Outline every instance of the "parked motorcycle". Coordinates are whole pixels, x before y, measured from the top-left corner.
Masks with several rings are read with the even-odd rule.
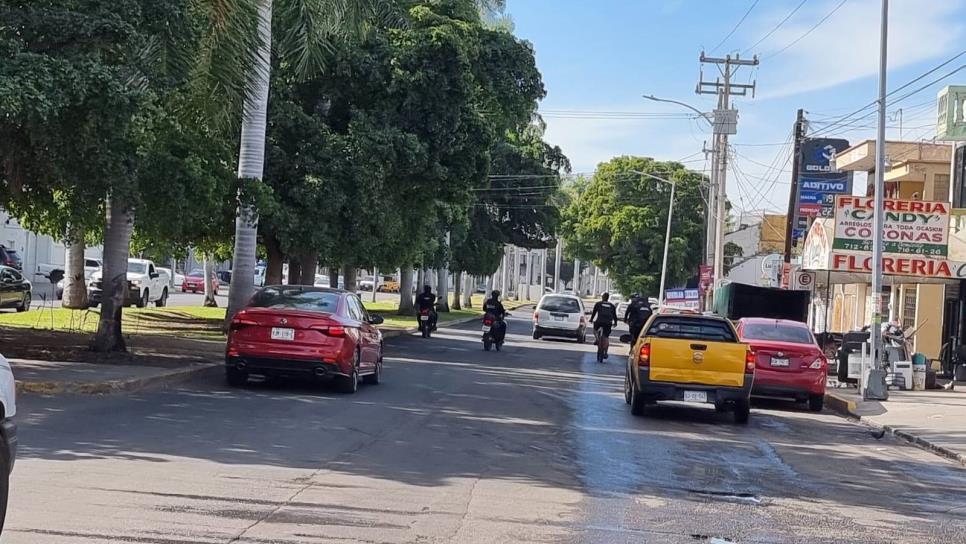
[[[483,319],[483,326],[482,328],[483,334],[482,338],[484,350],[489,352],[492,346],[499,352],[504,342],[505,332],[503,331],[504,323],[493,315],[487,314]]]
[[[430,338],[433,327],[432,320],[432,315],[430,309],[421,309],[419,312],[419,331],[423,338]]]

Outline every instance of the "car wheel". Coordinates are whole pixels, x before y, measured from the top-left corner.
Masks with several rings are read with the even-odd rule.
[[[168,293],[167,288],[164,288],[161,296],[155,303],[156,307],[160,308],[166,306],[167,299],[168,297]]]
[[[586,342],[586,329],[582,329],[578,331],[576,340],[578,344],[585,344]]]
[[[31,301],[31,296],[30,292],[25,292],[23,299],[20,304],[16,309],[17,312],[25,312],[30,309]]]
[[[137,308],[144,308],[148,305],[149,301],[149,291],[146,289],[142,294],[142,295],[136,304]]]
[[[636,386],[631,381],[630,388],[630,394],[631,398],[630,403],[632,416],[643,416],[645,411],[645,401],[638,391]]]
[[[9,490],[9,475],[10,471],[9,464],[9,459],[7,459],[7,451],[6,444],[2,443],[0,446],[0,472],[0,533],[2,533],[7,509]]]
[[[735,401],[734,410],[734,419],[736,424],[747,424],[750,416],[750,403],[748,399]]]
[[[353,366],[351,372],[348,376],[340,376],[338,379],[338,387],[340,392],[344,394],[353,394],[358,391],[359,383],[359,374],[358,370],[359,364],[359,355],[357,351],[353,361]]]
[[[629,369],[625,372],[624,389],[624,395],[626,404],[630,405],[632,400],[632,387],[630,379]]]
[[[376,364],[374,373],[367,375],[363,377],[363,382],[368,385],[377,385],[381,382],[382,362],[380,361],[376,363]]]
[[[226,368],[226,380],[229,386],[234,387],[242,387],[246,385],[248,381],[248,376],[246,372],[233,368]]]
[[[542,337],[542,335],[536,331],[534,331],[532,335],[532,338],[535,340],[540,340]]]
[[[824,404],[824,395],[811,395],[808,400],[808,406],[809,410],[815,412],[819,412],[823,410]]]

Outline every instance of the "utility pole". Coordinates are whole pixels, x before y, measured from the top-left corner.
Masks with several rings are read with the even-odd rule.
[[[573,286],[573,290],[575,295],[580,296],[580,276],[581,264],[580,259],[575,259],[574,263]]]
[[[554,285],[553,289],[554,293],[559,293],[561,289],[561,281],[560,276],[561,272],[562,258],[563,242],[562,237],[558,236],[556,245],[554,269]]]
[[[876,159],[874,195],[875,208],[873,216],[872,273],[871,283],[872,293],[872,317],[870,331],[872,369],[867,373],[863,372],[862,379],[863,399],[877,398],[883,400],[880,395],[887,397],[887,390],[885,386],[885,375],[880,366],[882,358],[881,344],[882,299],[881,295],[883,275],[883,258],[884,199],[886,102],[887,72],[888,13],[888,0],[882,0],[881,9],[880,52],[878,102],[878,121],[876,143]],[[869,384],[873,381],[878,382],[876,387]]]
[[[792,163],[792,177],[787,216],[784,249],[784,263],[791,263],[792,242],[792,238],[795,227],[795,220],[797,213],[796,205],[799,189],[801,144],[805,134],[805,122],[803,109],[798,109],[795,123],[793,131],[794,137],[794,141]]]
[[[707,63],[716,65],[722,76],[710,82],[703,78],[703,69],[696,89],[697,94],[717,94],[719,103],[714,111],[713,131],[714,163],[713,171],[717,172],[715,183],[715,201],[712,208],[716,210],[715,222],[713,271],[714,287],[718,287],[723,279],[724,238],[726,225],[725,205],[728,151],[728,136],[736,134],[737,110],[732,109],[731,96],[747,96],[750,92],[753,97],[757,83],[744,84],[732,83],[732,78],[737,68],[743,66],[756,66],[760,63],[756,55],[751,59],[741,59],[739,55],[727,55],[723,58],[708,57],[702,52],[699,59],[702,64]]]
[[[501,267],[501,273],[500,284],[503,297],[509,297],[509,290],[507,286],[509,265],[510,266],[508,255],[508,247],[504,245],[504,249]]]

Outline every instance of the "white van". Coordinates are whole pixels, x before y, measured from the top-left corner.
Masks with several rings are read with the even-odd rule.
[[[533,315],[533,338],[538,340],[545,336],[554,337],[575,338],[579,344],[585,342],[587,329],[587,318],[582,300],[578,296],[567,294],[547,294],[541,298]]]

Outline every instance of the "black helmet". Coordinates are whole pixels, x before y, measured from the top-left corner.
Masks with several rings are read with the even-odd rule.
[[[607,301],[608,300],[610,295],[609,292],[604,292],[601,296],[601,297],[603,301]]]
[[[431,286],[429,285],[424,285],[423,288],[423,292],[427,294],[431,293],[432,291]]]
[[[638,293],[635,293],[631,295],[631,300],[638,299],[642,296]]]
[[[501,292],[498,290],[493,290],[491,293],[491,297],[495,299],[499,299],[501,295]]]

